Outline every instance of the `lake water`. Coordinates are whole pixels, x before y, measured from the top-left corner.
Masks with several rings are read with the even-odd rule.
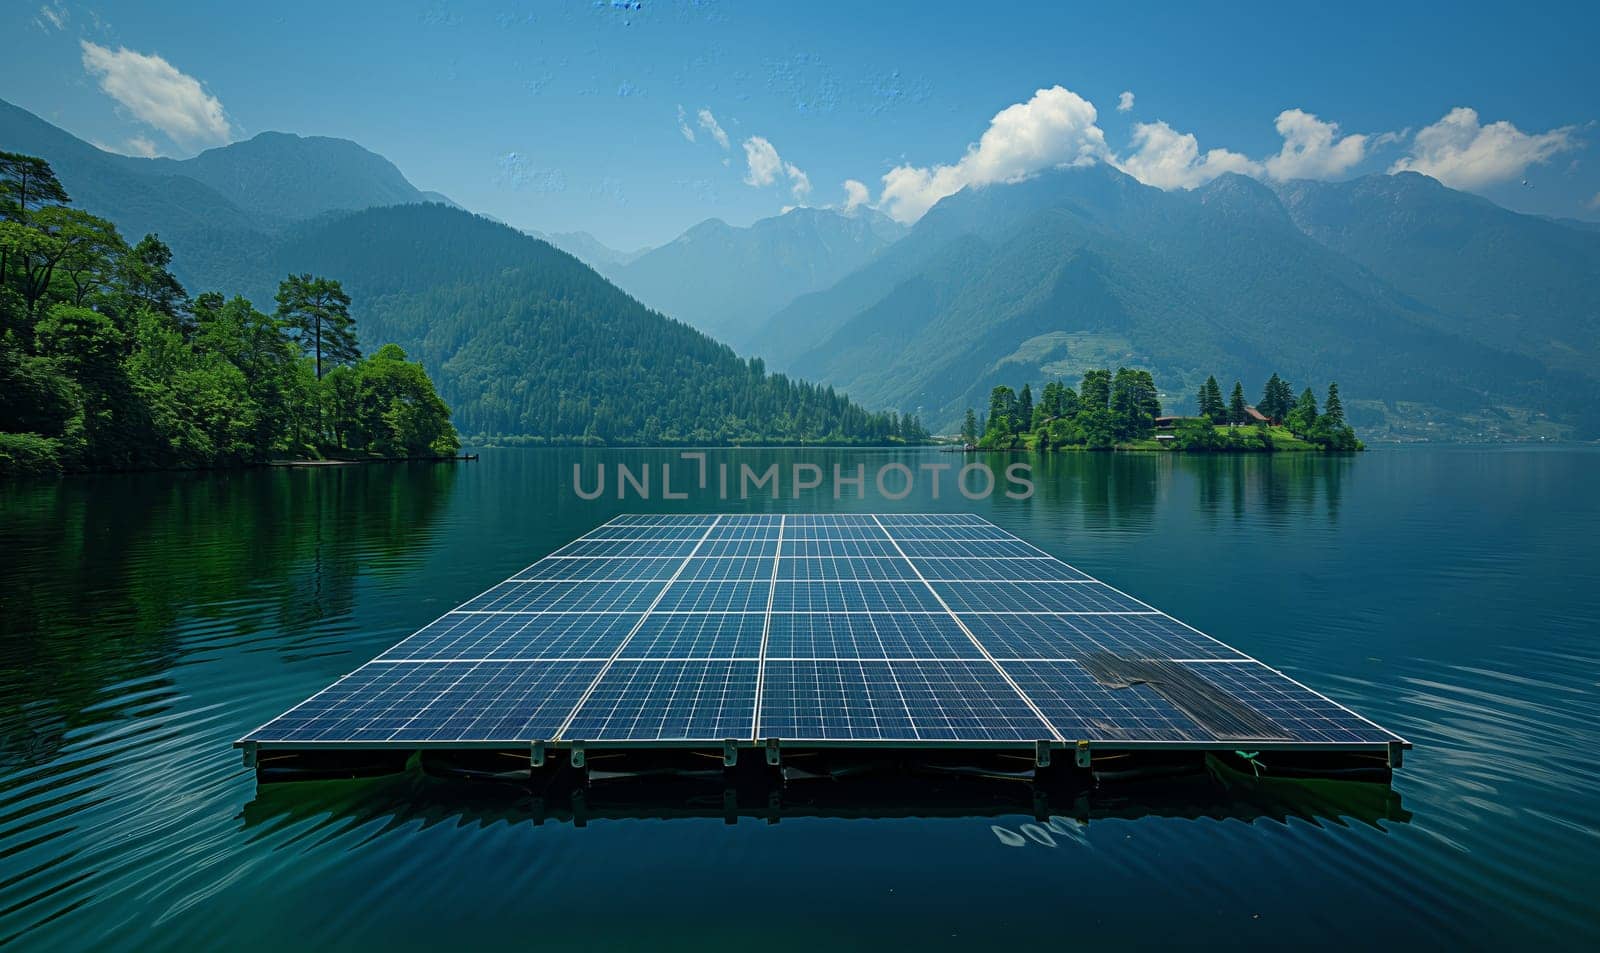
[[[319,949],[361,944],[400,950],[492,947],[852,950],[906,945],[964,950],[1062,944],[1286,946],[1594,945],[1600,935],[1600,497],[1593,449],[1383,449],[1350,459],[1065,454],[1035,463],[1033,498],[968,501],[947,486],[937,502],[923,481],[907,500],[807,498],[656,503],[576,498],[571,465],[675,463],[669,451],[498,450],[465,464],[86,478],[0,489],[0,944],[42,949]],[[884,819],[741,818],[546,819],[526,795],[420,775],[260,787],[230,743],[455,605],[614,514],[668,506],[681,510],[970,510],[1351,706],[1415,743],[1390,791],[1370,785],[1233,782],[1192,796],[1098,794],[1043,826],[1031,814]],[[712,452],[711,461],[922,464],[960,460],[928,451]]]

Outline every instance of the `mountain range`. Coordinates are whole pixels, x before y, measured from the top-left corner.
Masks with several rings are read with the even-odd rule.
[[[1600,231],[1589,224],[1521,215],[1414,173],[1272,186],[1231,174],[1193,191],[1163,192],[1105,166],[1055,171],[1019,183],[967,189],[943,199],[909,230],[870,210],[799,209],[740,228],[709,219],[662,246],[623,254],[583,232],[528,236],[446,205],[444,197],[414,188],[390,162],[350,142],[268,133],[185,160],[129,158],[104,152],[11,105],[0,103],[0,148],[47,157],[79,206],[111,218],[128,237],[156,231],[175,249],[174,271],[193,290],[242,290],[267,307],[277,278],[292,268],[343,279],[365,329],[414,348],[462,414],[466,432],[540,434],[555,418],[567,437],[579,416],[616,414],[574,376],[556,393],[540,375],[586,345],[575,335],[586,319],[594,334],[634,336],[674,350],[661,365],[629,349],[593,348],[591,358],[628,364],[599,370],[618,381],[679,360],[722,369],[698,380],[713,391],[755,366],[654,312],[677,319],[795,376],[836,386],[867,406],[913,412],[947,432],[996,385],[1075,378],[1091,366],[1150,369],[1168,409],[1183,412],[1206,375],[1243,380],[1251,392],[1273,371],[1317,391],[1336,378],[1364,436],[1441,439],[1594,435],[1600,416]],[[527,332],[564,307],[559,340]]]
[[[652,306],[744,351],[763,320],[801,295],[825,289],[864,265],[902,236],[906,228],[870,208],[847,213],[829,209],[797,208],[778,216],[762,219],[746,227],[734,227],[716,218],[701,222],[667,244],[638,253],[630,259],[599,264],[575,248],[564,245],[626,291]]]
[[[1197,386],[1210,374],[1249,382],[1253,391],[1272,372],[1318,388],[1338,378],[1359,424],[1380,434],[1469,436],[1538,432],[1552,419],[1592,433],[1587,419],[1599,404],[1600,234],[1517,214],[1418,175],[1376,176],[1345,183],[1293,183],[1276,190],[1244,176],[1226,175],[1195,191],[1160,191],[1101,165],[1048,173],[1018,184],[964,190],[940,202],[897,244],[826,291],[805,295],[771,317],[752,339],[752,349],[797,374],[837,385],[869,404],[920,409],[935,427],[952,428],[967,406],[982,407],[993,384],[1075,378],[1089,367],[1126,366],[1153,371],[1169,408],[1190,409]]]

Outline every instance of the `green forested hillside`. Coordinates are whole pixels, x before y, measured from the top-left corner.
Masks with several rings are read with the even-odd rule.
[[[390,457],[452,454],[459,447],[449,414],[422,368],[391,343],[364,359],[338,282],[309,275],[288,276],[279,286],[272,316],[243,299],[209,291],[192,298],[171,273],[172,251],[153,234],[129,246],[113,223],[75,206],[46,161],[0,150],[0,475],[76,469],[103,470],[241,465],[281,456],[339,452]]]
[[[731,350],[685,325],[650,311],[572,256],[505,226],[439,204],[374,209],[304,225],[286,236],[257,284],[262,295],[275,274],[306,272],[339,276],[357,303],[353,311],[369,333],[396,341],[434,373],[463,433],[486,436],[615,443],[770,441],[879,442],[923,437],[918,423],[893,413],[869,413],[834,391],[766,372],[762,362],[742,360]]]
[[[1600,379],[1600,232],[1582,223],[1563,223],[1511,212],[1481,197],[1447,188],[1435,180],[1416,173],[1366,176],[1349,182],[1290,182],[1278,190],[1295,223],[1313,239],[1352,259],[1427,307],[1441,327],[1580,375]]]

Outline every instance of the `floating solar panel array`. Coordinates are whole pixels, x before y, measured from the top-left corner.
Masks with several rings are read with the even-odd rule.
[[[1071,746],[1235,749],[1244,746],[1341,751],[1405,746],[1400,738],[1285,676],[972,515],[635,515],[618,517],[451,611],[333,685],[246,736],[240,745],[290,749],[387,747],[680,746],[766,743],[907,746]]]

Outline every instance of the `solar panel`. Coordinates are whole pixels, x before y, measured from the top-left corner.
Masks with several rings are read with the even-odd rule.
[[[1405,743],[1395,735],[1268,667],[971,514],[644,515],[619,516],[447,613],[328,688],[246,736],[240,743],[281,748],[556,744],[722,744],[725,740],[874,745],[1025,744],[1234,748],[1249,741],[1347,751]]]

